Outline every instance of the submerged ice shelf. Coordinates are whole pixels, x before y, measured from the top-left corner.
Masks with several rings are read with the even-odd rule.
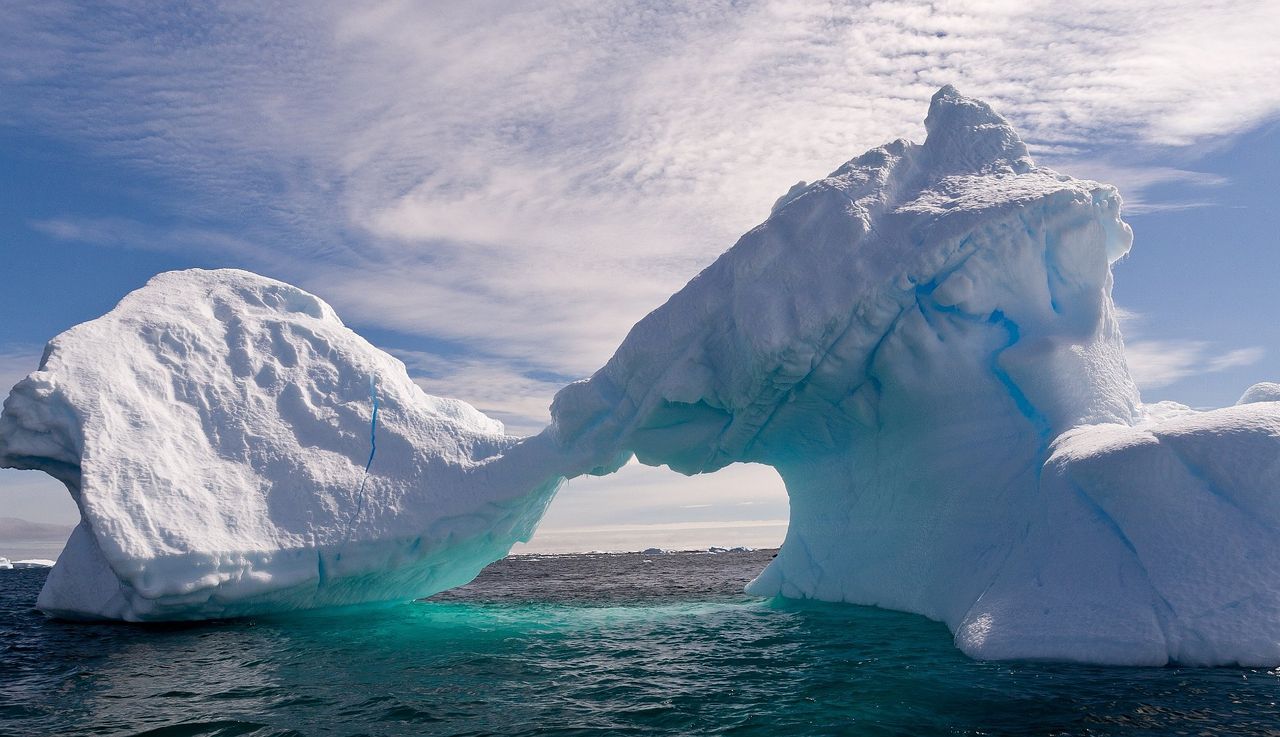
[[[772,464],[788,486],[792,519],[781,553],[750,587],[755,593],[869,604],[915,612],[946,622],[964,652],[979,658],[1047,658],[1107,663],[1280,664],[1280,551],[1270,544],[1280,526],[1280,384],[1255,384],[1234,407],[1200,413],[1170,402],[1144,406],[1129,374],[1111,296],[1111,266],[1132,244],[1115,189],[1037,167],[1012,127],[988,106],[946,87],[933,97],[924,144],[896,141],[855,158],[818,183],[796,185],[776,203],[769,218],[635,327],[603,369],[557,394],[547,431],[519,441],[467,404],[423,395],[398,363],[347,330],[322,300],[287,285],[240,271],[190,271],[160,275],[103,318],[74,328],[51,342],[40,369],[15,387],[0,418],[0,465],[45,470],[68,485],[83,517],[40,598],[39,607],[58,615],[146,620],[201,618],[423,596],[461,583],[529,534],[563,476],[611,473],[633,456],[692,475],[744,461]]]

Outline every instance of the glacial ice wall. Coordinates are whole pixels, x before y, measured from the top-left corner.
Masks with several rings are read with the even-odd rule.
[[[1143,406],[1127,368],[1111,295],[1111,267],[1133,241],[1114,188],[1036,167],[1014,129],[987,105],[946,86],[932,99],[923,145],[900,140],[871,150],[816,183],[792,187],[765,221],[635,327],[602,370],[556,395],[551,435],[592,459],[574,472],[608,473],[632,456],[692,475],[743,460],[777,468],[791,497],[791,527],[778,557],[749,587],[754,593],[869,604],[919,613],[946,622],[963,651],[978,658],[1044,658],[1110,663],[1280,663],[1280,549],[1270,544],[1280,526],[1280,404],[1265,384],[1249,391],[1240,406],[1200,414],[1175,405]]]
[[[144,620],[203,619],[373,601],[413,599],[464,583],[529,535],[559,482],[537,440],[520,445],[499,424],[463,402],[429,396],[410,380],[402,364],[347,329],[325,302],[295,287],[240,270],[194,270],[160,274],[101,318],[77,326],[50,341],[38,370],[13,388],[0,417],[0,465],[46,471],[67,485],[83,516],[38,599],[40,609],[63,617]]]

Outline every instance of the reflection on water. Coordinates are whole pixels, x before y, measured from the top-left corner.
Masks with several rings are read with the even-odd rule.
[[[7,681],[0,693],[0,734],[286,735],[503,734],[718,734],[757,735],[900,734],[1278,734],[1280,678],[1271,672],[1239,669],[1113,669],[1055,665],[974,663],[955,651],[945,627],[918,617],[860,607],[755,600],[740,594],[741,586],[768,561],[769,552],[719,555],[521,557],[499,562],[469,586],[414,604],[185,626],[74,625],[49,621],[30,609],[46,571],[5,571],[0,579],[0,669]]]

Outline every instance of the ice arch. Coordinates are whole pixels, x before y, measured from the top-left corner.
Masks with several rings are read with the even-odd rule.
[[[983,658],[1047,658],[1130,664],[1280,664],[1280,396],[1274,384],[1257,384],[1233,407],[1202,413],[1172,404],[1143,405],[1129,376],[1111,297],[1111,266],[1132,244],[1115,189],[1037,168],[1011,126],[988,106],[946,87],[931,101],[924,144],[897,141],[865,153],[817,183],[792,187],[764,222],[638,325],[602,370],[556,395],[549,429],[522,440],[462,402],[426,396],[398,363],[347,329],[325,302],[297,288],[238,270],[161,274],[108,314],[53,339],[37,371],[14,387],[0,416],[0,466],[45,470],[68,485],[83,518],[40,596],[41,609],[68,616],[141,620],[196,619],[421,596],[464,582],[529,534],[563,477],[612,472],[633,456],[692,475],[748,460],[776,467],[788,489],[792,520],[781,554],[750,587],[758,593],[873,604],[916,612],[947,622],[964,652]]]
[[[610,361],[590,379],[567,387],[554,399],[552,434],[564,448],[591,451],[590,472],[606,473],[633,453],[644,462],[700,474],[741,460],[772,464],[785,480],[792,519],[781,554],[749,587],[755,593],[871,604],[923,614],[949,624],[964,652],[983,658],[1048,658],[1120,663],[1280,663],[1280,552],[1269,542],[1280,529],[1280,406],[1267,386],[1251,390],[1237,407],[1202,414],[1171,405],[1145,407],[1128,372],[1111,296],[1111,266],[1132,244],[1115,189],[1036,167],[1013,128],[987,105],[946,87],[932,99],[924,144],[896,141],[860,156],[817,183],[793,187],[765,221],[634,328]]]

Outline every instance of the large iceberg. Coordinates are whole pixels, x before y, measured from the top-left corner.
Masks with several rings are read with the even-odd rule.
[[[556,395],[551,434],[594,460],[573,472],[607,473],[631,457],[693,475],[743,461],[775,466],[790,496],[791,522],[781,553],[748,588],[755,593],[867,604],[919,613],[948,624],[960,649],[976,658],[1035,658],[1135,664],[1280,664],[1280,411],[1275,385],[1257,385],[1235,407],[1202,413],[1168,403],[1144,407],[1128,370],[1111,295],[1111,265],[1129,250],[1132,238],[1114,188],[1037,168],[1013,128],[987,105],[945,86],[931,101],[923,145],[900,140],[862,154],[819,182],[793,187],[765,221],[635,327],[605,367]]]
[[[83,516],[38,598],[39,609],[63,617],[144,620],[201,619],[422,596],[464,583],[530,534],[561,479],[548,469],[538,440],[518,445],[499,424],[463,402],[429,396],[410,380],[402,364],[347,329],[325,302],[297,288],[241,270],[195,270],[160,274],[104,316],[66,331],[49,343],[38,370],[13,388],[0,417],[0,466],[43,470],[65,483]]]
[[[530,533],[563,476],[612,473],[633,457],[692,475],[739,462],[767,463],[779,470],[791,500],[791,524],[780,554],[749,587],[754,593],[869,604],[915,612],[946,622],[963,652],[979,658],[1033,658],[1133,664],[1280,664],[1280,408],[1280,384],[1257,383],[1232,407],[1202,413],[1169,402],[1145,406],[1129,373],[1111,295],[1112,267],[1133,241],[1114,188],[1037,168],[1013,128],[987,105],[946,86],[932,99],[924,144],[898,140],[853,159],[822,181],[795,186],[775,204],[769,218],[635,327],[603,369],[557,394],[547,431],[520,441],[464,403],[424,395],[397,362],[347,330],[325,303],[299,289],[241,271],[190,271],[160,275],[105,316],[55,338],[37,371],[15,387],[0,418],[0,465],[44,470],[67,483],[83,517],[39,598],[39,607],[57,615],[130,619],[190,619],[419,596],[463,583]]]

